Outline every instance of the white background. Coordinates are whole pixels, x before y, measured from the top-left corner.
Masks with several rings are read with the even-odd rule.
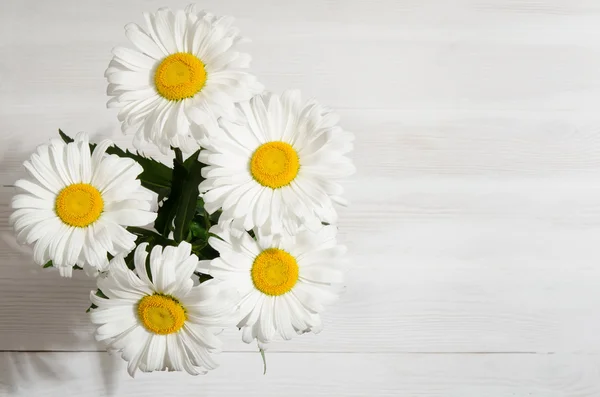
[[[95,342],[85,312],[93,282],[80,274],[69,280],[34,266],[26,249],[15,245],[7,221],[13,181],[25,174],[21,164],[35,146],[54,136],[58,127],[71,134],[84,129],[96,139],[109,137],[126,146],[131,140],[119,132],[115,111],[106,109],[104,72],[114,46],[128,44],[122,27],[129,22],[143,23],[142,12],[165,6],[183,8],[185,1],[0,0],[0,351],[0,395],[36,396],[249,396],[272,397],[312,396],[420,396],[487,397],[529,396],[600,397],[600,0],[207,0],[198,5],[219,14],[233,14],[244,34],[252,38],[253,71],[273,92],[295,87],[340,111],[343,126],[357,135],[354,159],[359,173],[345,184],[352,206],[341,211],[341,240],[350,247],[346,295],[326,313],[326,328],[320,336],[302,336],[289,343],[277,343],[267,355],[268,373],[263,377],[261,359],[254,346],[243,345],[236,330],[225,331],[226,351],[220,355],[221,368],[203,377],[160,373],[129,378],[120,359],[106,355]]]

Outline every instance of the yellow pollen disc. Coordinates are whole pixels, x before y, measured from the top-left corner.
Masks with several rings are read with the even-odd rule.
[[[104,202],[100,193],[96,188],[91,185],[83,183],[79,183],[70,185],[61,190],[55,200],[55,211],[59,218],[67,225],[78,227],[86,227],[95,222],[100,216],[103,210]]]
[[[267,295],[276,296],[282,295],[288,292],[293,288],[297,281],[299,276],[299,271],[297,263],[294,257],[285,251],[279,249],[271,248],[260,253],[255,259],[251,271],[251,275],[254,286],[260,291]]]
[[[137,311],[140,320],[148,331],[156,334],[165,335],[178,332],[183,326],[186,319],[186,314],[184,309],[180,303],[173,297],[166,295],[154,294],[156,295],[146,296],[139,301]]]
[[[207,79],[207,74],[204,65],[200,59],[189,53],[180,52],[168,56],[159,64],[155,73],[154,80],[156,88],[160,95],[169,100],[176,101],[192,97],[204,87]]]
[[[279,188],[287,185],[293,181],[298,173],[300,166],[298,154],[290,144],[279,141],[272,141],[264,144],[257,148],[250,161],[250,171],[254,179],[259,183],[264,186],[272,188]]]

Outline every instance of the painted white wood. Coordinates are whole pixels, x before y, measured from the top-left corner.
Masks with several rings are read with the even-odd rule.
[[[599,322],[596,317],[600,292],[597,286],[600,270],[594,263],[598,260],[597,237],[600,220],[598,188],[578,186],[576,182],[553,186],[553,182],[519,183],[462,182],[449,180],[415,183],[391,193],[381,187],[375,197],[356,200],[342,224],[342,238],[351,248],[353,263],[349,267],[346,295],[326,313],[327,327],[319,336],[304,335],[291,342],[278,344],[272,348],[285,351],[472,352],[557,352],[600,351]],[[26,257],[11,253],[5,241],[1,269],[10,277],[0,280],[0,296],[5,312],[0,318],[0,349],[53,350],[96,349],[85,311],[89,304],[87,294],[94,284],[81,275],[72,280],[59,279],[58,275],[25,263]],[[255,349],[241,344],[237,330],[226,332],[227,350]],[[358,181],[349,185],[351,192],[359,192]]]
[[[213,397],[242,395],[250,397],[279,396],[301,397],[310,396],[396,397],[401,396],[446,397],[507,397],[595,397],[600,394],[599,375],[599,356],[549,355],[438,355],[291,353],[267,354],[268,365],[267,374],[263,376],[260,356],[256,353],[224,353],[219,358],[222,367],[208,375],[194,377],[180,373],[137,374],[134,380],[127,375],[124,363],[106,354],[82,352],[78,353],[0,353],[0,390],[21,397],[51,397],[69,395],[102,397],[183,396],[189,395]]]
[[[184,6],[188,1],[147,0],[90,2],[73,0],[1,0],[0,9],[0,351],[15,351],[0,356],[0,388],[24,396],[62,396],[75,391],[81,396],[128,395],[232,395],[241,392],[252,395],[421,396],[599,396],[600,274],[600,112],[600,3],[596,0],[307,0],[300,2],[273,0],[206,0],[200,5],[219,14],[233,14],[245,34],[252,38],[253,71],[274,92],[294,87],[340,111],[343,126],[356,133],[355,160],[359,173],[345,185],[353,206],[341,211],[341,238],[350,248],[346,294],[327,312],[324,332],[273,345],[267,378],[260,375],[260,358],[240,341],[237,330],[226,330],[222,368],[203,378],[161,374],[131,381],[120,364],[99,353],[84,311],[93,282],[80,274],[68,281],[32,265],[26,249],[15,245],[7,222],[13,181],[25,174],[21,164],[35,146],[55,135],[58,126],[71,133],[86,129],[96,138],[109,137],[128,147],[131,138],[120,134],[115,111],[106,109],[104,72],[113,46],[128,44],[122,29],[127,22],[143,22],[141,11]],[[19,353],[24,350],[65,351],[61,353]]]

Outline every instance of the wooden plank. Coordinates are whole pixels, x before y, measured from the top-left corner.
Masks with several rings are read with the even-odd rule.
[[[357,176],[347,184],[353,206],[343,212],[341,238],[352,247],[347,293],[327,315],[327,327],[323,334],[273,346],[278,351],[369,352],[498,351],[545,352],[599,351],[596,288],[598,254],[596,237],[600,223],[598,176],[600,171],[597,104],[599,100],[600,36],[596,34],[600,13],[597,1],[431,1],[308,1],[291,3],[268,0],[246,2],[206,1],[205,7],[238,16],[241,27],[253,38],[254,71],[275,91],[294,86],[341,110],[344,125],[357,133]],[[0,104],[3,149],[0,155],[0,184],[10,184],[24,172],[19,165],[36,144],[46,140],[60,126],[71,131],[86,129],[97,136],[113,136],[125,144],[128,138],[118,136],[115,112],[104,110],[104,72],[112,46],[127,43],[121,27],[129,21],[142,21],[141,12],[165,5],[160,1],[132,2],[110,1],[96,7],[73,0],[57,2],[2,1],[0,16],[0,46],[7,56],[0,60],[1,75]],[[80,276],[68,281],[27,264],[29,259],[11,244],[7,222],[12,187],[0,188],[0,275],[0,349],[96,349],[84,312],[92,282]],[[229,351],[245,350],[234,330],[225,334]]]
[[[183,7],[189,0],[105,1],[93,4],[76,0],[4,0],[0,2],[0,155],[0,352],[0,395],[31,396],[145,396],[149,395],[262,396],[597,397],[600,393],[599,260],[597,237],[600,233],[600,146],[598,104],[600,100],[600,3],[596,0],[306,0],[301,2],[206,0],[200,5],[219,14],[233,14],[245,34],[252,38],[253,71],[274,92],[294,87],[341,111],[343,126],[355,132],[357,175],[346,184],[352,206],[342,211],[341,240],[350,247],[346,294],[325,314],[326,328],[319,336],[305,335],[287,343],[275,343],[267,356],[270,371],[263,377],[260,356],[232,328],[223,333],[226,352],[219,357],[222,367],[204,378],[172,374],[139,375],[139,380],[130,380],[120,359],[98,352],[85,311],[93,282],[79,273],[70,281],[31,265],[27,250],[14,244],[7,221],[13,181],[24,174],[21,162],[59,127],[71,132],[86,130],[96,137],[110,137],[129,147],[130,138],[119,135],[115,112],[106,110],[104,71],[113,46],[127,44],[122,28],[127,22],[143,22],[141,13],[164,6]]]
[[[452,3],[380,0],[374,4],[356,1],[314,1],[282,6],[272,1],[241,6],[236,2],[206,2],[206,7],[238,15],[242,26],[255,41],[249,48],[254,58],[254,70],[270,89],[280,91],[289,87],[297,87],[337,108],[404,109],[511,109],[593,110],[600,99],[597,70],[600,66],[600,39],[594,30],[600,22],[600,12],[594,2],[551,3],[486,1],[475,4],[466,0]],[[105,84],[102,74],[110,58],[110,48],[127,43],[121,27],[131,21],[142,22],[141,12],[164,5],[159,1],[123,4],[115,1],[103,7],[89,7],[73,0],[62,0],[63,7],[35,4],[41,17],[32,24],[17,23],[30,14],[29,2],[8,1],[2,14],[4,35],[0,44],[7,55],[0,62],[0,71],[8,75],[22,75],[28,78],[5,79],[1,88],[10,107],[1,106],[0,111],[10,114],[17,112],[28,114],[31,108],[63,109],[72,107],[102,109]],[[44,69],[39,69],[39,59],[44,59]],[[262,12],[261,4],[271,11]],[[55,22],[68,19],[68,24]]]
[[[356,134],[355,149],[352,155],[358,170],[355,180],[375,186],[369,181],[376,177],[403,178],[403,183],[392,184],[399,189],[406,189],[407,182],[423,184],[422,178],[430,179],[451,176],[457,178],[491,178],[490,182],[512,182],[507,178],[518,178],[513,183],[521,183],[539,176],[541,183],[548,183],[550,178],[564,178],[556,183],[580,183],[585,178],[596,178],[600,173],[600,136],[597,132],[600,118],[596,110],[592,112],[585,109],[561,112],[547,111],[525,111],[521,112],[472,110],[468,111],[388,110],[358,110],[340,109],[341,125]],[[56,136],[58,127],[73,135],[82,130],[89,132],[94,140],[109,138],[124,147],[131,147],[132,135],[122,135],[114,112],[103,108],[102,100],[98,99],[92,109],[72,109],[57,112],[44,108],[31,109],[31,115],[7,114],[0,120],[6,131],[3,140],[10,149],[0,152],[0,184],[9,185],[25,173],[21,164],[37,146]],[[29,131],[27,138],[21,131]],[[149,150],[153,154],[158,154],[158,150]]]
[[[435,179],[395,186],[392,178],[381,178],[368,185],[365,176],[350,185],[349,194],[354,200],[353,207],[343,214],[341,239],[350,246],[347,290],[341,300],[325,314],[327,329],[319,336],[306,335],[288,343],[277,343],[273,348],[280,351],[475,352],[495,351],[546,352],[598,351],[600,323],[596,315],[600,294],[596,281],[600,275],[597,235],[600,230],[600,189],[582,182],[555,179],[491,184],[487,179]],[[0,254],[0,302],[0,349],[53,350],[96,349],[85,312],[92,283],[81,275],[72,280],[62,280],[55,274],[35,268],[11,244],[6,223],[7,209],[3,209],[5,238]],[[240,343],[237,331],[230,330],[224,334],[228,350],[239,351],[253,348]],[[2,194],[0,202],[8,202],[8,194]]]
[[[300,88],[307,96],[314,96],[335,108],[372,109],[498,109],[520,111],[524,109],[561,111],[584,109],[591,110],[600,97],[597,87],[600,81],[596,72],[600,67],[600,42],[588,47],[544,44],[530,45],[461,41],[452,44],[436,41],[406,41],[374,37],[342,38],[284,36],[280,38],[256,39],[250,48],[254,60],[253,71],[268,88],[278,92],[288,88]],[[5,74],[28,76],[4,81],[2,86],[6,103],[1,110],[3,114],[28,113],[31,108],[43,108],[50,112],[71,108],[104,110],[106,84],[103,73],[111,58],[110,49],[123,42],[112,40],[95,43],[58,42],[41,47],[36,43],[7,44],[1,47],[11,56],[2,59],[0,66]],[[49,62],[43,70],[37,66],[39,57]],[[68,60],[77,52],[77,62]],[[518,80],[516,85],[506,83]]]
[[[600,393],[598,356],[556,355],[414,355],[384,354],[313,354],[267,353],[268,372],[263,377],[260,356],[256,353],[224,353],[218,357],[221,367],[205,376],[194,377],[180,373],[138,374],[134,380],[128,376],[120,359],[99,353],[0,353],[0,389],[15,396],[27,396],[46,397],[63,396],[66,390],[81,396],[108,397],[126,396],[131,397],[154,395],[174,396],[178,395],[229,396],[242,394],[249,397],[302,396],[359,396],[488,397],[525,396],[548,397],[595,397]]]

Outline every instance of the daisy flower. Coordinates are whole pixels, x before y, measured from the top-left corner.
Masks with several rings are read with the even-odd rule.
[[[19,243],[33,244],[33,256],[36,263],[43,265],[51,260],[62,276],[71,276],[73,266],[77,265],[89,271],[105,270],[108,264],[107,253],[114,255],[131,252],[135,247],[136,236],[126,230],[124,226],[144,226],[154,221],[157,214],[150,209],[155,199],[155,194],[143,187],[137,177],[144,169],[134,160],[106,154],[106,150],[112,143],[106,140],[98,144],[91,154],[87,134],[79,133],[73,142],[67,144],[58,139],[51,140],[49,145],[41,145],[24,165],[32,178],[19,180],[14,184],[25,192],[15,195],[12,201],[13,212],[9,219],[15,230]]]
[[[250,64],[250,55],[235,51],[236,44],[242,39],[237,28],[232,27],[233,17],[217,17],[203,11],[197,12],[193,5],[184,10],[174,11],[164,8],[154,13],[144,13],[147,31],[132,22],[125,27],[127,37],[137,49],[118,47],[113,50],[113,58],[105,74],[109,83],[107,92],[110,97],[108,107],[121,108],[118,116],[124,132],[131,130],[136,131],[136,140],[153,142],[166,152],[170,146],[179,147],[186,151],[196,150],[197,145],[191,134],[190,125],[201,126],[193,130],[202,135],[219,117],[232,114],[235,103],[249,99],[263,89],[254,76],[243,71]]]
[[[286,90],[281,96],[265,93],[240,104],[239,108],[246,118],[246,123],[239,124],[222,119],[220,123],[222,131],[210,139],[207,148],[200,153],[199,161],[208,165],[201,170],[205,179],[200,185],[206,209],[210,214],[222,208],[221,223],[233,222],[235,228],[249,230],[258,227],[266,234],[286,232],[292,235],[300,224],[314,229],[324,222],[332,224],[338,220],[334,203],[346,205],[346,201],[341,196],[343,190],[337,181],[353,173],[355,168],[345,154],[352,150],[353,135],[343,130],[337,125],[338,117],[312,100],[302,104],[299,92]]]
[[[300,334],[311,331],[319,332],[322,326],[320,315],[326,305],[332,302],[337,298],[342,280],[341,256],[345,251],[345,247],[336,244],[336,228],[332,226],[321,227],[316,233],[306,230],[302,230],[294,236],[271,235],[265,236],[258,235],[256,240],[244,231],[240,237],[217,225],[212,227],[210,231],[218,236],[209,238],[210,245],[218,251],[221,256],[211,261],[203,261],[199,263],[199,269],[209,272],[215,284],[226,290],[233,290],[240,294],[238,328],[242,329],[242,338],[244,342],[249,343],[256,338],[263,349],[277,334],[286,340],[291,339],[294,334]]]
[[[122,256],[113,259],[107,277],[97,279],[98,288],[105,297],[98,296],[93,290],[90,296],[92,303],[98,307],[91,310],[91,322],[97,325],[96,339],[108,344],[108,350],[121,352],[122,358],[128,362],[128,371],[132,378],[138,368],[144,372],[167,370],[174,371],[185,371],[193,375],[204,373],[218,366],[209,354],[220,350],[221,342],[214,334],[221,330],[214,327],[225,327],[231,318],[232,306],[228,298],[223,296],[219,288],[208,282],[195,286],[191,278],[199,259],[191,253],[191,244],[183,242],[177,247],[153,247],[148,261],[147,242],[137,247],[134,256],[135,272],[128,269]]]

